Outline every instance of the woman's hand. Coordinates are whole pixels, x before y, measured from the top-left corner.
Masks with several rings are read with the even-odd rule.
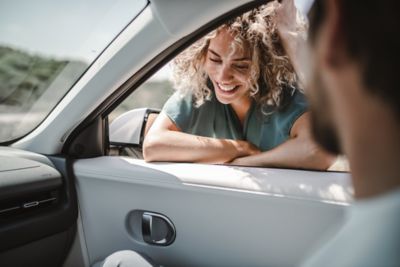
[[[275,17],[278,33],[284,43],[284,44],[292,38],[296,38],[298,34],[298,30],[297,28],[298,24],[297,9],[294,3],[294,0],[283,0],[279,7],[277,8]]]
[[[297,119],[292,128],[289,139],[280,145],[270,150],[257,154],[234,159],[230,164],[234,165],[249,166],[277,167],[284,168],[309,169],[316,170],[327,170],[335,160],[336,156],[328,153],[315,143],[310,132],[310,118],[308,113],[305,113]]]
[[[229,163],[230,165],[241,166],[258,166],[254,164],[253,164],[251,160],[250,161],[248,156],[243,156],[245,157],[239,157],[235,159]]]
[[[253,155],[260,154],[261,152],[259,148],[247,141],[239,140],[231,140],[231,141],[235,148],[237,152],[237,156],[236,157],[233,161],[234,161],[239,158]]]
[[[186,162],[192,162],[220,164],[230,162],[235,158],[255,155],[261,153],[259,149],[247,141],[226,139],[221,139],[198,136],[182,132],[178,128],[167,115],[161,112],[149,130],[145,138],[143,146],[143,153],[145,161],[163,161]]]
[[[306,51],[306,24],[300,13],[298,11],[295,5],[294,0],[283,0],[279,7],[277,8],[276,13],[275,19],[276,23],[277,31],[283,46],[288,56],[299,79],[300,84],[303,88],[306,81],[305,80],[304,70],[300,67],[304,65],[304,60],[308,57],[305,55]]]

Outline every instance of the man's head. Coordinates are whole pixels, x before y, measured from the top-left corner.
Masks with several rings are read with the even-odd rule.
[[[398,66],[400,62],[400,29],[398,13],[400,9],[400,3],[395,0],[376,1],[372,0],[316,0],[310,14],[310,44],[313,51],[313,68],[309,95],[313,112],[314,133],[317,140],[326,148],[334,152],[339,152],[344,143],[342,139],[338,140],[344,127],[352,128],[355,120],[356,113],[364,110],[369,100],[373,98],[386,104],[400,123],[400,91],[398,87]],[[345,118],[353,116],[352,120]]]

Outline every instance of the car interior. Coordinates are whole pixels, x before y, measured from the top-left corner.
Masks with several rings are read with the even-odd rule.
[[[93,266],[114,252],[127,249],[139,252],[162,266],[296,266],[321,240],[339,227],[343,219],[344,212],[352,202],[352,187],[347,172],[330,172],[167,162],[163,163],[148,163],[143,160],[142,147],[144,136],[160,111],[160,107],[149,106],[125,110],[111,120],[110,115],[117,108],[156,72],[197,39],[228,20],[269,1],[191,1],[180,0],[174,1],[150,0],[143,9],[101,54],[38,127],[16,139],[0,143],[0,266]],[[177,5],[183,17],[175,16]],[[181,20],[188,20],[187,26],[182,24]]]

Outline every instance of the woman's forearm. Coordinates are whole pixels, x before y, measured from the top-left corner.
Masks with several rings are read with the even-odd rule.
[[[177,131],[159,131],[146,136],[143,147],[143,153],[145,161],[166,161],[185,162],[212,163],[216,164],[229,162],[235,158],[249,155],[260,152],[259,150],[247,142],[227,139],[220,139],[197,136]]]
[[[311,140],[299,138],[292,138],[282,144],[271,150],[255,155],[248,156],[235,159],[232,163],[233,165],[254,166],[290,168],[302,169],[323,170],[327,170],[332,165],[336,158],[337,157],[328,153],[323,150],[313,142]]]

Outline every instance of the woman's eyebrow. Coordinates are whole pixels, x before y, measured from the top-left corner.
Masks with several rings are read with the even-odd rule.
[[[209,48],[208,51],[215,55],[215,56],[220,57],[221,57],[218,53]]]
[[[242,57],[240,58],[232,59],[232,61],[248,61],[252,60],[248,57]],[[214,55],[218,57],[221,57],[218,53],[213,50],[209,48],[208,51],[212,53]]]

